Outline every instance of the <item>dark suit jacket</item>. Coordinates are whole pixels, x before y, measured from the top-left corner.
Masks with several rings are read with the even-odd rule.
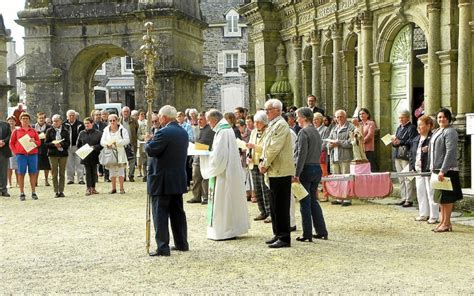
[[[11,134],[12,133],[9,124],[3,121],[0,121],[0,140],[4,140],[5,146],[1,147],[0,150],[0,155],[4,157],[4,158],[8,158],[12,156],[12,153],[9,145]]]
[[[148,193],[153,196],[168,195],[175,195],[182,194],[187,192],[187,184],[186,165],[188,142],[188,133],[176,122],[170,122],[167,126],[157,131],[152,139],[145,144],[145,150],[149,157],[147,183]]]
[[[397,129],[395,137],[400,140],[400,144],[396,145],[392,144],[394,148],[392,151],[392,158],[394,159],[398,158],[396,157],[400,146],[408,146],[408,150],[410,147],[410,143],[418,134],[416,126],[410,122],[409,122],[404,126],[400,125]]]

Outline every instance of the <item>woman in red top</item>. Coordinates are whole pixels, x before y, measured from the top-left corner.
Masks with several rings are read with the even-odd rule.
[[[13,131],[10,141],[10,147],[12,151],[16,156],[18,164],[18,184],[20,188],[20,200],[24,201],[26,197],[24,191],[24,177],[28,169],[28,171],[33,200],[37,200],[38,197],[35,191],[38,169],[37,165],[38,161],[38,148],[41,144],[37,131],[30,126],[30,115],[24,111],[20,117],[21,126]],[[30,137],[29,142],[33,144],[30,148],[25,144],[21,144],[19,140],[28,135]]]
[[[370,163],[372,172],[378,172],[378,167],[376,162],[374,149],[375,143],[375,131],[376,127],[375,122],[371,120],[371,116],[369,110],[365,108],[360,108],[359,114],[360,124],[362,125],[364,134],[364,142],[365,152],[366,156]]]

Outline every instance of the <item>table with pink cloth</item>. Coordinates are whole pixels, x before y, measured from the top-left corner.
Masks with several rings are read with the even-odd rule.
[[[390,172],[378,173],[364,174],[350,175],[354,178],[350,180],[324,181],[323,185],[330,196],[340,199],[367,199],[384,198],[388,196],[392,193],[393,185],[390,176]],[[328,178],[332,177],[337,178],[331,174]]]

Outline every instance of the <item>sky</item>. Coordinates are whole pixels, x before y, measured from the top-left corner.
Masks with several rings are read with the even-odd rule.
[[[0,0],[0,12],[3,16],[6,28],[12,30],[12,36],[16,42],[16,50],[19,55],[23,55],[24,49],[23,40],[24,34],[24,30],[21,26],[14,22],[15,19],[18,19],[17,14],[18,11],[23,10],[25,1],[23,0]]]

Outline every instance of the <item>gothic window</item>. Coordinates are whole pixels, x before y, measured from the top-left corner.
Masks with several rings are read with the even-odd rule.
[[[241,28],[239,25],[239,15],[234,9],[230,9],[225,16],[226,20],[226,25],[224,29],[224,37],[240,37],[242,36],[241,32]]]
[[[427,49],[427,41],[423,31],[420,27],[415,24],[413,28],[413,48],[414,50],[418,50]]]
[[[238,50],[227,50],[218,54],[218,73],[227,76],[241,76],[241,74],[246,72],[239,66],[246,64],[246,54]]]

